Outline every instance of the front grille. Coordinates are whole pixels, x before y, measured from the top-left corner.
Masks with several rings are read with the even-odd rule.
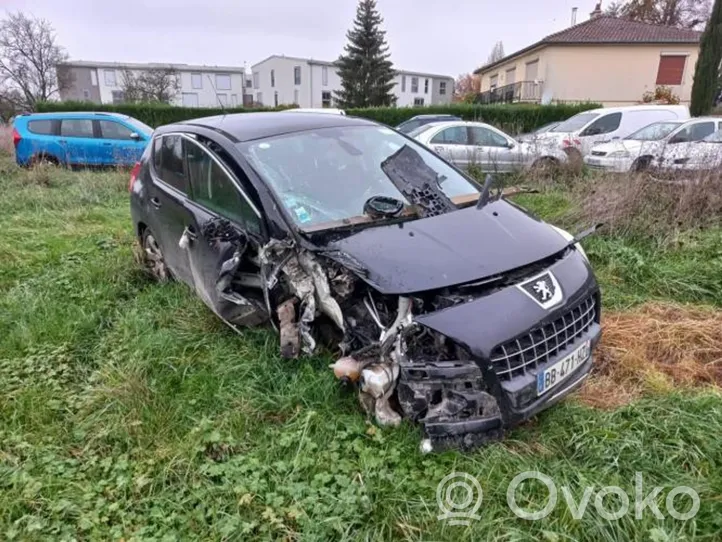
[[[594,296],[590,296],[568,310],[553,321],[536,328],[525,334],[499,345],[492,351],[491,362],[498,376],[503,380],[509,380],[535,369],[544,364],[573,345],[583,334],[589,330],[597,318],[597,304]]]
[[[601,151],[592,151],[591,154],[593,156],[597,156],[602,157],[607,155],[607,152]]]

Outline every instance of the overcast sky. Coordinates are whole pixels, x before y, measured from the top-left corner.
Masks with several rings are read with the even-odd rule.
[[[146,0],[0,0],[1,9],[26,12],[50,20],[56,29],[59,43],[65,47],[73,60],[144,62],[166,62],[217,65],[251,65],[274,53],[332,61],[343,51],[346,31],[351,25],[357,7],[354,0]],[[572,7],[579,7],[579,22],[588,18],[597,0],[378,0],[394,64],[399,69],[442,74],[453,76],[473,70],[486,60],[495,42],[502,39],[507,54],[570,25]]]

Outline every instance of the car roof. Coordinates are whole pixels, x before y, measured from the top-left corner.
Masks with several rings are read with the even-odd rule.
[[[228,137],[236,142],[247,141],[296,132],[325,128],[349,126],[378,126],[375,122],[365,119],[334,114],[306,112],[302,114],[286,112],[259,112],[257,113],[240,113],[223,115],[194,119],[164,126],[159,129],[158,133],[172,131],[180,126],[195,126],[208,128],[223,133]]]
[[[612,113],[628,111],[645,111],[666,110],[683,111],[688,113],[688,107],[685,105],[675,105],[653,104],[649,104],[645,105],[622,106],[601,108],[599,108],[580,112],[583,113]]]
[[[119,118],[130,118],[128,115],[112,112],[75,111],[77,112],[69,111],[67,112],[55,112],[33,113],[21,113],[15,118],[38,119],[74,118],[93,116],[101,116]]]
[[[426,124],[424,127],[428,129],[430,128],[443,127],[466,126],[472,126],[498,129],[486,123],[471,121],[456,120],[452,121],[443,121]]]
[[[417,115],[408,120],[420,119],[437,118],[443,118],[456,117],[456,115],[448,114],[425,114],[421,115]]]

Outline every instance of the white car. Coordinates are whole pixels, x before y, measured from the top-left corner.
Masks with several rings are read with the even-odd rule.
[[[539,137],[551,143],[580,158],[589,154],[593,146],[602,143],[621,139],[652,123],[673,120],[688,120],[690,116],[688,106],[676,105],[641,105],[634,106],[603,108],[588,111],[575,115]]]
[[[346,112],[344,110],[335,108],[292,108],[283,111],[287,112],[310,113],[321,113],[342,115],[346,115]]]
[[[656,165],[659,170],[675,172],[702,172],[722,169],[722,129],[702,140],[674,147],[668,147],[659,159]]]
[[[461,169],[466,169],[476,164],[482,171],[495,172],[511,172],[538,166],[556,165],[567,162],[567,155],[560,149],[553,146],[518,142],[502,131],[488,124],[477,122],[454,121],[426,124],[407,134]]]
[[[591,168],[620,173],[644,170],[653,165],[660,155],[677,147],[687,148],[689,143],[701,140],[722,128],[722,118],[702,117],[686,121],[666,121],[653,123],[632,134],[621,140],[595,145],[584,159],[585,164]]]

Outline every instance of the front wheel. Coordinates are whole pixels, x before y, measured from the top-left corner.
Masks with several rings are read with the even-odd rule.
[[[636,159],[632,166],[632,172],[639,173],[644,172],[648,170],[651,164],[651,158],[647,157],[643,157]]]
[[[172,277],[166,264],[159,244],[150,230],[146,228],[143,232],[141,244],[143,252],[143,258],[144,264],[149,273],[159,282],[166,282]]]

